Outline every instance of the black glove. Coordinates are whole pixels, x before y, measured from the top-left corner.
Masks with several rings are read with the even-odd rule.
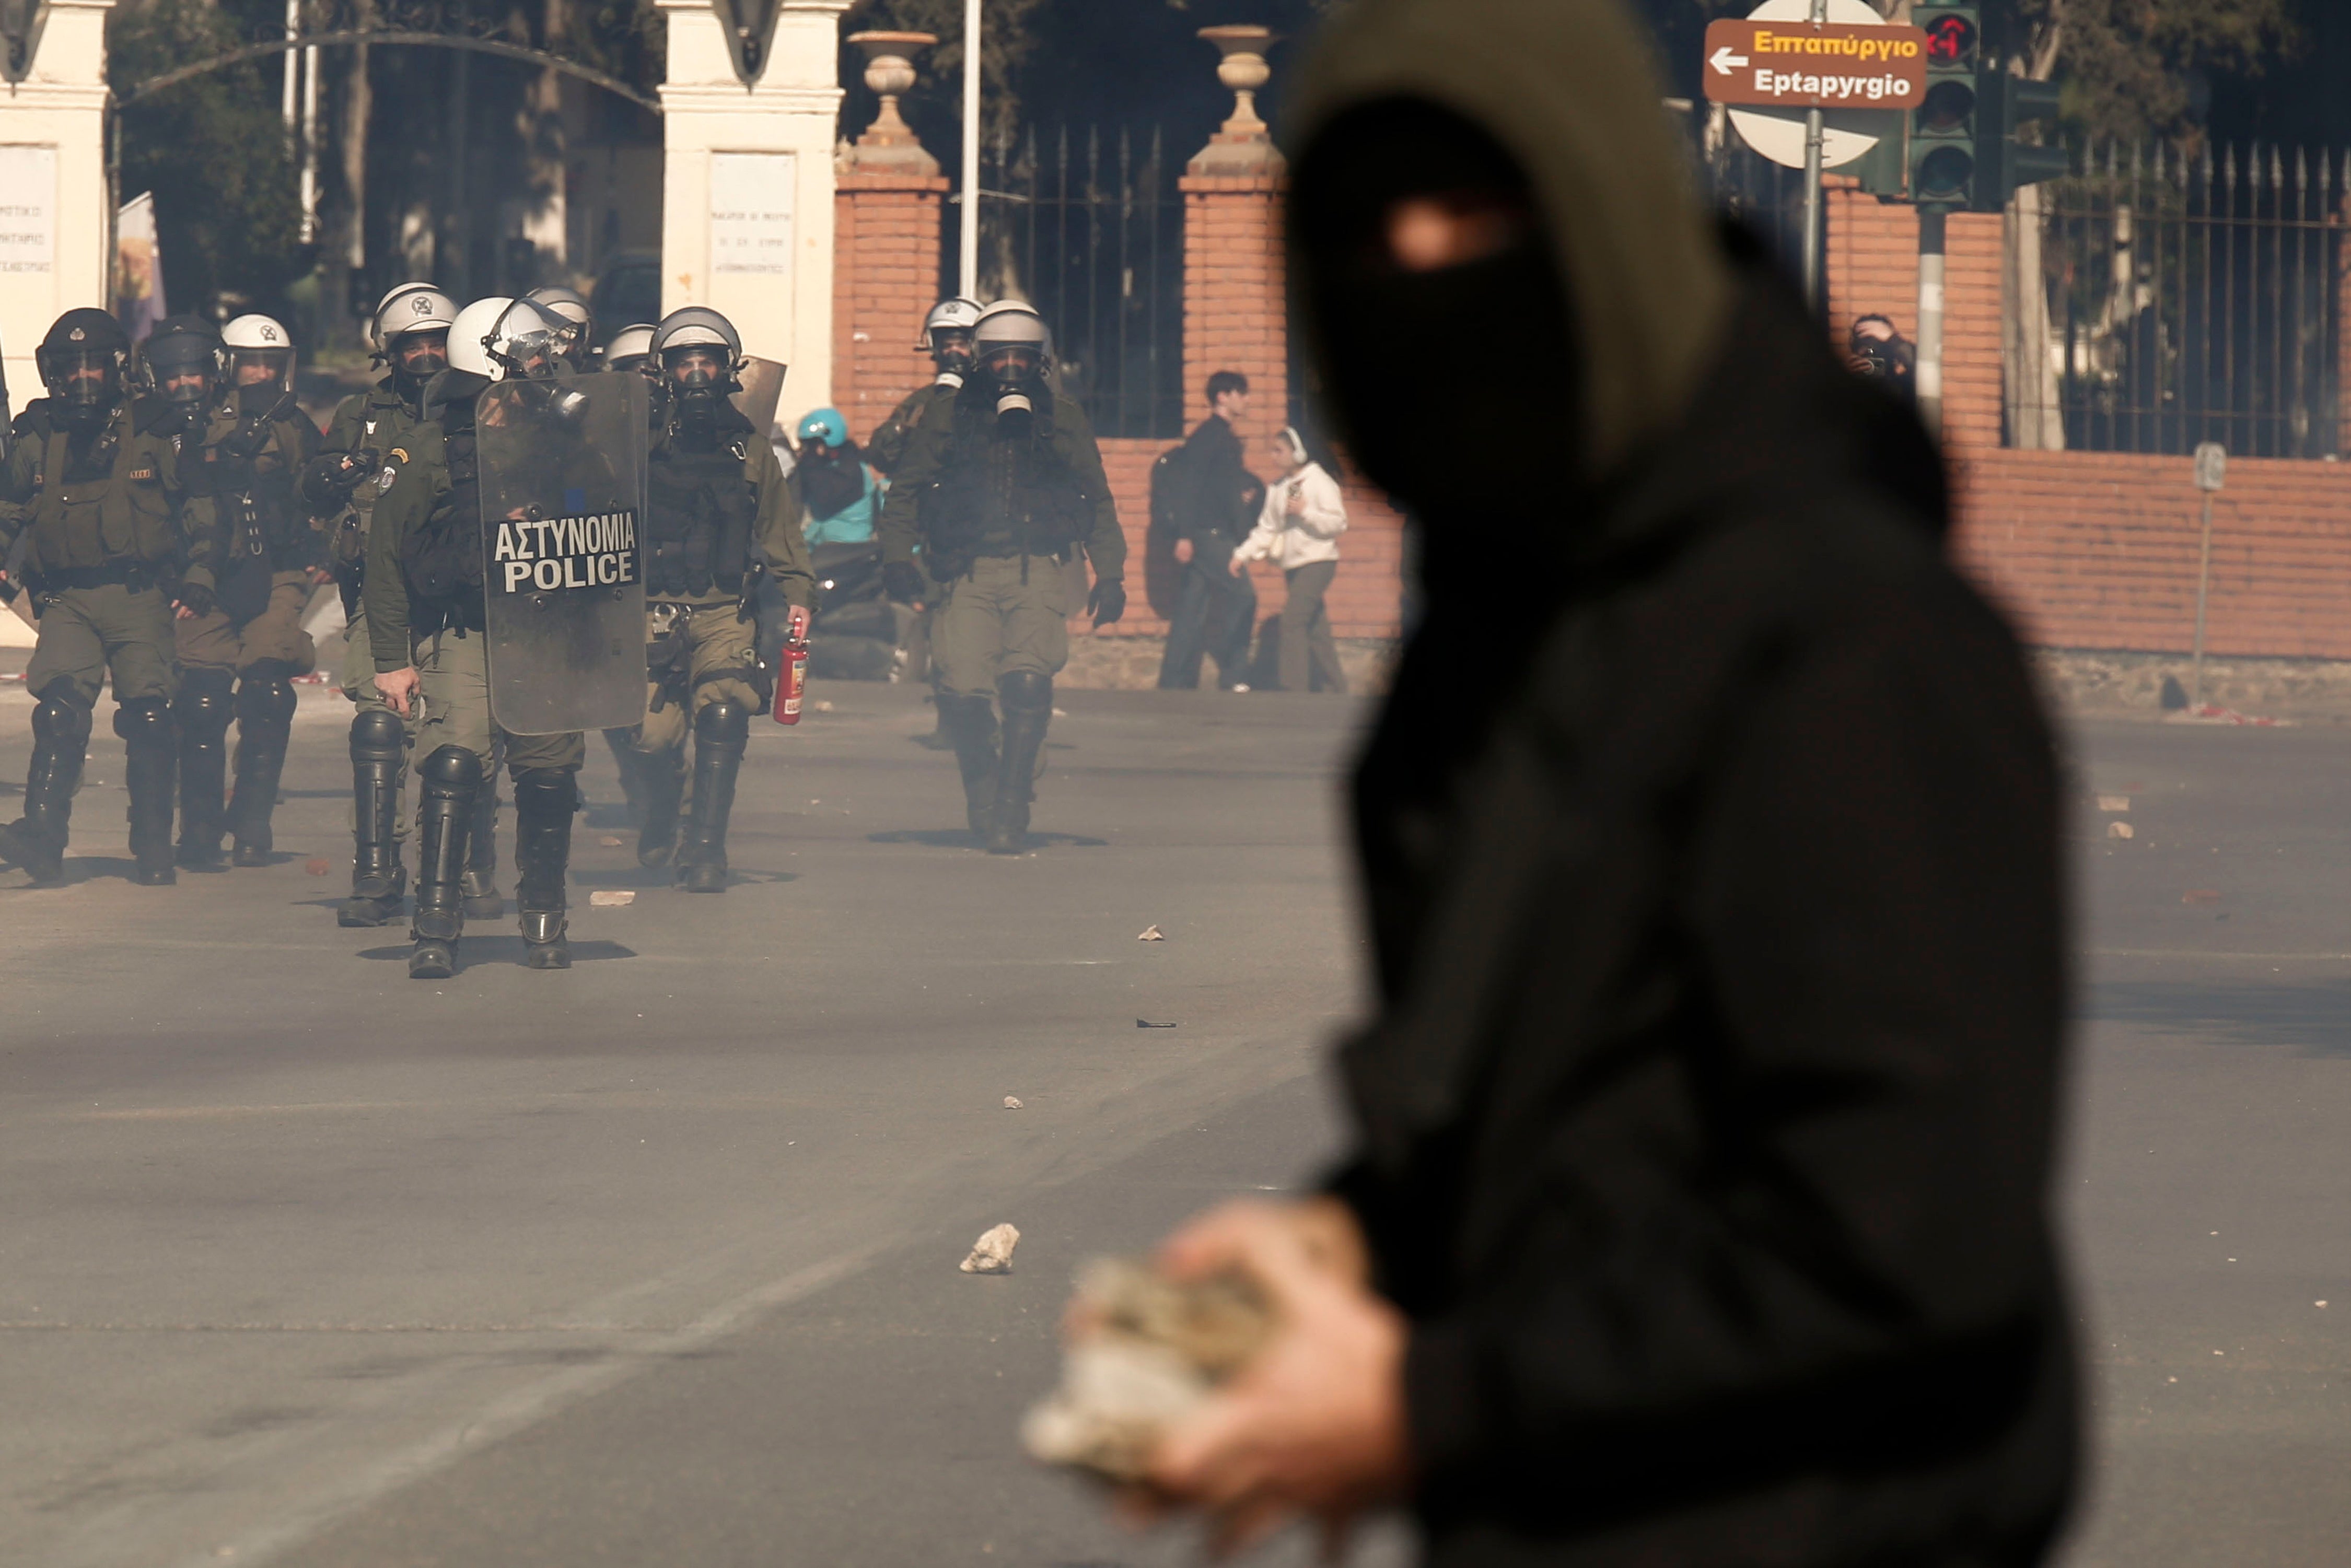
[[[360,449],[338,458],[322,460],[336,465],[329,481],[338,491],[350,492],[374,476],[381,466],[376,454],[371,449]]]
[[[886,562],[883,568],[883,584],[886,596],[894,602],[910,604],[919,601],[925,591],[922,574],[914,563],[907,561]]]
[[[192,581],[184,581],[181,585],[175,598],[176,602],[198,618],[209,615],[214,608],[215,597],[212,588]]]
[[[1089,597],[1087,607],[1095,628],[1116,622],[1123,617],[1126,604],[1126,596],[1122,580],[1098,580]]]

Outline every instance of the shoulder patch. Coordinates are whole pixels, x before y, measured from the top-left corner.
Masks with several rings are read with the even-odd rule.
[[[387,492],[397,480],[398,471],[393,467],[386,466],[378,476],[376,483],[380,494]]]
[[[375,434],[378,422],[373,419],[370,419],[365,422],[364,429],[367,435],[371,436]]]
[[[395,446],[391,449],[390,459],[403,463],[410,461],[410,455],[404,447]]]

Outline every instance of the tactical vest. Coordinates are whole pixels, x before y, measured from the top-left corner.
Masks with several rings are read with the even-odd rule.
[[[653,452],[649,466],[649,509],[645,526],[647,593],[653,598],[703,598],[715,591],[738,592],[747,565],[758,501],[746,472],[749,434],[723,433],[716,450],[704,455],[680,451],[673,441]]]
[[[226,409],[207,432],[202,454],[188,474],[191,494],[210,496],[216,505],[228,554],[224,565],[259,564],[273,570],[296,570],[311,564],[319,538],[296,492],[302,444],[290,421],[305,418],[290,394],[267,410],[240,416]]]
[[[401,563],[412,601],[412,624],[421,632],[455,625],[479,631],[485,623],[484,553],[475,431],[469,427],[446,434],[445,458],[449,489],[436,499],[426,517],[413,527],[401,544]]]
[[[29,514],[32,538],[28,570],[37,575],[152,571],[176,573],[183,558],[177,499],[163,483],[169,441],[134,428],[131,407],[118,407],[78,470],[69,468],[69,435],[47,420]],[[91,476],[68,478],[69,471]]]
[[[975,410],[956,421],[950,450],[935,489],[920,508],[922,524],[939,570],[948,576],[962,572],[979,555],[1063,555],[1091,530],[1094,507],[1054,441],[1050,411],[1040,410],[1027,436],[998,437],[993,413]]]

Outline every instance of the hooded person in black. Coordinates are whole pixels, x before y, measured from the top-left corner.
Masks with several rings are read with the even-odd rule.
[[[1353,451],[1417,520],[1426,606],[1353,780],[1356,834],[1375,959],[1376,1014],[1340,1051],[1354,1146],[1316,1201],[1221,1209],[1177,1234],[1162,1260],[1176,1275],[1249,1269],[1270,1288],[1283,1328],[1259,1358],[1160,1445],[1152,1473],[1162,1500],[1204,1507],[1231,1536],[1302,1511],[1333,1525],[1382,1502],[1408,1504],[1437,1565],[1986,1568],[2041,1561],[2072,1491],[2075,1435],[2071,1357],[2047,1212],[2064,995],[2055,773],[2050,739],[2011,632],[1947,561],[1938,459],[1914,420],[1838,366],[1822,332],[1771,269],[1698,215],[1632,26],[1611,0],[1360,0],[1332,25],[1298,86],[1290,240],[1302,317]],[[1443,413],[1479,431],[1489,459],[1468,466],[1408,434]]]

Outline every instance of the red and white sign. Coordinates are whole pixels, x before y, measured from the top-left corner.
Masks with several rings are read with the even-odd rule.
[[[1908,110],[1923,101],[1928,59],[1926,32],[1916,26],[1761,20],[1750,17],[1716,19],[1706,31],[1703,77],[1707,99],[1723,104],[1794,108]]]

